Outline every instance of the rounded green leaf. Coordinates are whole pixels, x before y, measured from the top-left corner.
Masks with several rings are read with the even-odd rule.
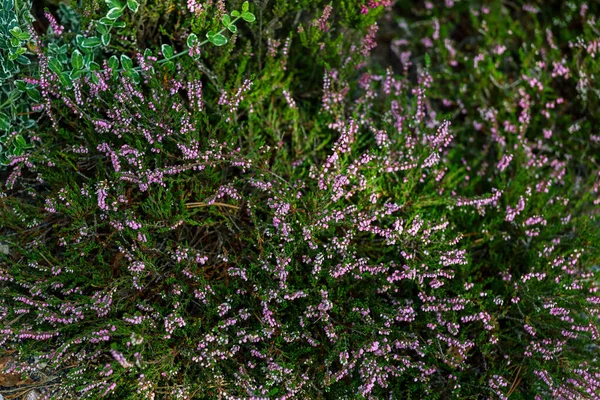
[[[68,72],[64,72],[60,74],[59,75],[59,79],[64,86],[68,88],[72,86],[72,80],[69,73]]]
[[[255,21],[256,20],[255,15],[249,12],[243,12],[241,16],[245,21],[250,23]]]
[[[235,10],[233,12],[232,10],[231,16],[235,17],[239,17],[241,15],[239,11]]]
[[[139,3],[135,0],[127,0],[127,6],[133,13],[137,13],[139,7]]]
[[[163,55],[166,59],[173,57],[174,53],[172,46],[171,46],[167,44],[163,44],[161,47],[161,51]]]
[[[113,55],[109,58],[108,63],[108,64],[111,69],[111,70],[115,71],[119,69],[119,62],[118,58],[114,55]]]
[[[189,35],[186,41],[188,47],[193,47],[198,41],[197,35],[193,33]]]
[[[50,70],[58,74],[60,74],[62,71],[62,65],[58,59],[53,57],[52,59],[51,57],[48,63],[48,67],[50,68]]]
[[[216,34],[209,37],[208,38],[213,45],[218,46],[222,46],[228,43],[227,38],[223,35],[219,33]]]
[[[23,55],[19,55],[16,60],[17,62],[18,63],[22,65],[27,65],[31,64],[31,63],[30,59]]]
[[[86,48],[93,48],[98,46],[101,44],[101,40],[97,37],[87,37],[89,38],[85,38],[82,40],[81,47]]]
[[[15,38],[21,41],[25,41],[29,40],[31,36],[28,32],[23,32],[19,26],[16,26],[10,30],[10,32],[14,37]]]
[[[107,18],[111,20],[115,20],[122,16],[123,12],[122,9],[118,8],[111,8],[106,15],[106,19]]]
[[[17,67],[14,63],[14,62],[9,59],[11,58],[4,60],[4,62],[3,69],[10,74],[9,76],[18,72],[19,72]]]
[[[19,91],[23,92],[26,90],[27,84],[22,80],[15,80],[14,83],[16,87]]]
[[[9,31],[14,37],[18,37],[22,32],[21,28],[18,26],[13,27],[15,28],[10,29],[10,31]]]
[[[125,70],[129,70],[133,68],[133,63],[131,59],[127,56],[123,54],[120,57],[121,63],[123,67]]]
[[[80,51],[76,49],[73,53],[71,57],[71,64],[74,69],[78,70],[82,68],[83,68],[84,62],[83,56]]]
[[[29,88],[27,89],[26,90],[27,94],[31,100],[35,101],[36,102],[40,102],[41,100],[41,96],[38,90],[34,88]]]
[[[111,34],[110,33],[106,33],[101,36],[101,41],[103,46],[108,46],[110,42],[111,38]]]
[[[242,5],[242,10],[243,12],[247,12],[249,9],[249,3],[248,1],[244,1],[244,3]]]
[[[109,27],[108,29],[107,25],[101,23],[97,25],[96,26],[96,30],[100,35],[105,34],[109,32]]]

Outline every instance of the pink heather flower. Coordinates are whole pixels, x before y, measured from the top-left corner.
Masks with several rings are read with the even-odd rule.
[[[523,197],[521,196],[515,208],[510,208],[512,207],[507,206],[506,213],[507,215],[505,219],[507,222],[511,222],[514,220],[515,216],[519,215],[521,211],[523,211],[525,207],[525,202]]]
[[[524,328],[531,336],[535,336],[536,334],[536,333],[535,329],[531,326],[525,323]]]
[[[108,211],[109,209],[108,205],[106,203],[107,196],[107,192],[105,186],[106,185],[99,185],[97,189],[97,203],[99,208],[104,211]]]
[[[565,66],[566,60],[563,59],[560,63],[558,62],[553,62],[553,71],[551,76],[553,77],[560,76],[566,78],[564,79],[568,79],[570,71],[568,67]]]
[[[189,11],[197,16],[201,15],[203,11],[203,7],[201,3],[197,0],[188,0],[187,3],[187,7]]]
[[[252,83],[250,80],[246,79],[236,93],[229,96],[227,92],[223,91],[219,99],[218,104],[228,107],[230,115],[226,118],[227,122],[231,122],[231,115],[237,111],[240,104],[244,99],[244,94],[250,90]]]
[[[190,103],[197,112],[203,111],[202,81],[198,80],[196,81],[192,81],[187,83],[187,90],[188,96]]]
[[[281,43],[280,40],[273,39],[268,37],[267,42],[267,56],[273,58],[277,55],[277,51]]]
[[[317,20],[313,22],[313,26],[315,26],[319,28],[322,32],[327,32],[329,29],[329,25],[328,27],[327,21],[330,16],[331,12],[334,8],[330,5],[326,5],[323,11],[323,13],[321,17]]]
[[[496,47],[494,49],[494,53],[498,55],[502,55],[507,49],[506,46],[502,45],[496,45]]]
[[[360,52],[364,57],[369,57],[371,50],[377,46],[376,38],[376,34],[379,28],[376,22],[368,28],[369,30],[365,38],[362,40]]]
[[[133,365],[128,362],[125,358],[122,353],[116,351],[111,349],[110,352],[114,359],[124,368],[129,368],[133,366]]]
[[[52,14],[46,10],[45,9],[44,14],[46,18],[49,22],[53,33],[56,36],[61,36],[64,30],[63,26],[58,24],[58,23]]]
[[[505,154],[499,162],[498,165],[498,170],[502,172],[503,171],[506,169],[512,160],[514,156],[511,154]]]
[[[295,109],[297,109],[297,105],[296,105],[295,101],[292,96],[288,90],[283,90],[283,94],[286,101],[290,108]]]
[[[438,40],[439,39],[440,27],[439,19],[435,18],[433,20],[433,25],[434,31],[432,35],[432,39],[434,40]]]

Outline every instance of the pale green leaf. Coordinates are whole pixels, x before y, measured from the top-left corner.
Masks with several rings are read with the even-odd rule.
[[[71,57],[71,63],[72,67],[76,70],[78,70],[82,68],[84,64],[84,60],[83,56],[80,51],[76,49],[73,53]]]
[[[208,38],[213,45],[218,46],[222,46],[228,43],[227,38],[223,35],[219,33],[216,34]]]
[[[135,0],[127,0],[127,6],[133,13],[137,13],[139,7],[139,3]]]
[[[111,20],[115,20],[122,16],[123,12],[122,9],[118,8],[111,8],[106,15],[106,19],[107,18]]]
[[[249,12],[243,12],[241,16],[245,21],[251,23],[255,21],[256,20],[255,15]]]

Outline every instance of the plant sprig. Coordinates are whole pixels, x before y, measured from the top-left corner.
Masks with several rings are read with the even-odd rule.
[[[228,38],[223,34],[228,30],[233,33],[237,33],[237,29],[236,22],[241,19],[249,23],[253,23],[256,19],[255,15],[249,11],[249,2],[245,0],[240,11],[235,10],[229,15],[224,15],[221,20],[223,27],[218,31],[212,30],[207,33],[205,41],[199,42],[198,36],[191,32],[186,41],[188,48],[180,52],[175,53],[171,45],[165,44],[161,45],[161,52],[164,58],[156,62],[157,65],[165,65],[167,69],[172,70],[175,68],[173,60],[190,53],[190,48],[197,47],[201,47],[210,42],[214,45],[219,47],[228,43]],[[135,82],[139,82],[140,78],[139,74],[141,67],[134,67],[131,59],[125,55],[121,55],[120,60],[120,64],[121,68],[119,70],[119,58],[113,55],[109,60],[109,65],[114,73],[123,72],[132,78]],[[151,51],[147,48],[144,53],[144,57],[151,56]],[[92,81],[98,80],[93,74],[91,77]],[[106,0],[108,5],[108,3],[117,1],[118,0]],[[104,70],[97,70],[98,74]],[[94,47],[99,44],[101,43],[94,43]],[[199,54],[193,58],[199,58]],[[85,40],[94,39],[92,38],[86,38]]]

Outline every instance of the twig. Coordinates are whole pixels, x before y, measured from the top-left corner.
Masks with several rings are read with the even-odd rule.
[[[11,321],[6,324],[7,327],[9,327],[14,323],[16,322],[26,314],[21,314],[15,318]]]
[[[215,205],[216,206],[220,206],[232,208],[236,209],[240,208],[237,206],[225,203],[215,202],[211,204],[209,204],[198,202],[192,202],[190,203],[186,203],[186,208],[193,208],[209,206]]]
[[[520,371],[521,373],[522,366],[519,366],[517,372],[515,379],[513,382],[513,383],[507,394],[507,397],[510,397],[513,392],[516,391],[516,390],[522,379],[520,376]]]
[[[40,254],[45,261],[52,267],[55,268],[53,264],[46,258],[42,252],[38,252],[38,254]]]
[[[43,382],[33,385],[22,386],[14,389],[2,390],[0,390],[0,394],[5,394],[16,393],[25,390],[25,393],[21,393],[21,394],[25,394],[36,388],[44,388],[53,386],[57,386],[61,385],[58,383],[46,385],[46,383],[53,380],[58,379],[58,377],[53,377]]]

